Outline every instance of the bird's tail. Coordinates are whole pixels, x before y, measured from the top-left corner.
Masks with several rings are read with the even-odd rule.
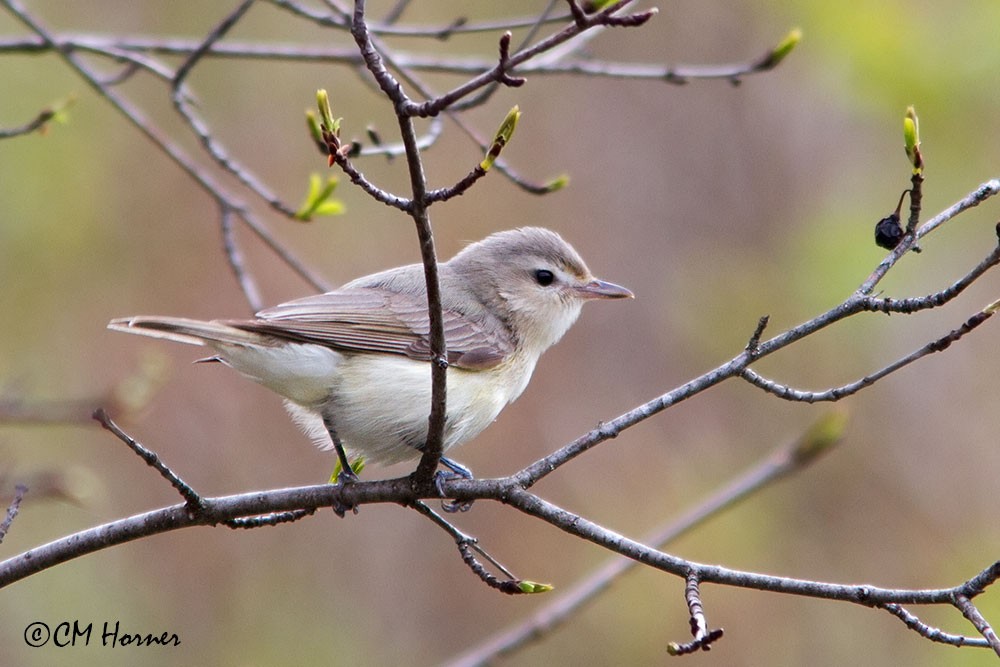
[[[217,321],[206,321],[183,318],[156,316],[135,316],[112,320],[108,325],[108,329],[194,345],[202,346],[217,343],[237,345],[267,345],[268,339],[260,334],[242,330]]]

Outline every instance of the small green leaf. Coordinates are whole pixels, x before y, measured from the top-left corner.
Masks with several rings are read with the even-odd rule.
[[[307,124],[311,137],[316,143],[325,145],[325,144],[319,122],[315,113],[311,110],[307,110],[306,113]]]
[[[314,216],[331,216],[340,215],[345,212],[345,208],[342,202],[335,200],[326,201],[319,205],[314,212]]]
[[[337,179],[332,176],[328,177],[325,182],[318,173],[310,174],[308,190],[305,201],[295,214],[295,219],[302,221],[309,221],[316,216],[324,216],[337,215],[343,213],[344,209],[342,202],[331,198],[337,184]]]
[[[484,171],[488,171],[493,165],[495,161],[512,137],[521,114],[516,104],[508,113],[498,129],[492,142],[480,166]]]
[[[309,183],[309,187],[307,195],[307,203],[316,201],[319,198],[322,187],[322,180],[320,175],[314,172],[310,174]]]

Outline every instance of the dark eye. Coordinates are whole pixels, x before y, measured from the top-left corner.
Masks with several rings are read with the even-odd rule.
[[[555,279],[553,272],[545,269],[539,269],[535,271],[535,278],[539,285],[546,287],[552,284]]]

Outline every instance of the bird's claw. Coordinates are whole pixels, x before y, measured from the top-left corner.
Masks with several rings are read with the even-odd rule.
[[[359,477],[350,467],[340,470],[337,476],[337,485],[344,487],[348,485],[353,484],[359,481]],[[355,505],[346,505],[337,500],[332,507],[333,511],[341,518],[345,517],[347,510],[358,515],[358,507]]]
[[[465,466],[446,458],[442,458],[440,462],[451,470],[448,471],[440,470],[435,473],[434,482],[439,496],[443,498],[446,497],[444,486],[447,481],[458,479],[474,479],[471,471]],[[442,502],[442,509],[447,513],[467,512],[473,504],[474,500],[458,500],[448,501],[446,500]]]

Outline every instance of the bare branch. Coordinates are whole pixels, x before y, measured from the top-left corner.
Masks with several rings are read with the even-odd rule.
[[[125,432],[114,422],[102,407],[93,412],[94,419],[123,442],[151,467],[152,467],[177,490],[184,499],[187,508],[193,513],[200,512],[204,504],[202,497],[160,460],[156,453],[148,449]]]
[[[244,0],[211,31],[204,40],[187,58],[178,69],[172,80],[172,100],[176,110],[199,139],[206,152],[226,171],[232,174],[244,185],[277,211],[289,218],[295,218],[295,210],[272,193],[245,167],[234,160],[212,134],[207,125],[195,112],[185,91],[184,82],[194,67],[216,43],[224,37],[246,13],[253,4],[255,0]]]
[[[909,628],[930,641],[952,645],[958,647],[965,646],[990,647],[986,639],[956,635],[944,632],[938,628],[932,627],[920,621],[918,617],[909,612],[900,605],[891,603],[879,606],[883,609],[896,616]]]
[[[724,633],[722,628],[709,630],[701,599],[698,578],[694,573],[689,573],[685,588],[685,600],[689,608],[691,632],[694,638],[691,642],[680,644],[672,642],[668,645],[668,654],[673,655],[683,655],[695,652],[699,650],[710,651],[712,643],[721,638]]]
[[[448,533],[455,542],[463,561],[476,576],[490,587],[507,594],[514,595],[534,592],[525,588],[525,583],[515,578],[512,573],[491,555],[480,547],[476,539],[464,533],[437,513],[432,510],[424,503],[418,500],[410,504],[411,507],[429,519]],[[495,567],[502,572],[506,579],[501,580],[487,570],[476,558],[474,552],[479,553]]]
[[[243,255],[237,243],[233,226],[234,211],[226,206],[223,206],[220,217],[220,221],[225,255],[237,281],[251,309],[256,312],[264,308],[263,300],[256,282],[246,268]]]
[[[57,110],[52,108],[46,108],[39,112],[36,117],[23,125],[11,128],[0,128],[0,139],[5,139],[27,134],[37,131],[44,131],[51,120],[56,116]]]
[[[532,60],[518,64],[517,69],[521,74],[537,76],[568,75],[683,84],[698,80],[738,81],[747,76],[761,72],[758,61],[713,65],[693,64],[661,65],[561,57]],[[213,44],[203,57],[216,58],[302,62],[325,62],[355,66],[364,64],[356,49],[332,46],[314,46],[306,44],[267,44],[235,41]],[[61,48],[134,59],[136,53],[190,56],[198,47],[200,42],[178,38],[106,37],[91,35],[60,34],[53,37]],[[478,57],[441,57],[432,55],[394,51],[394,63],[405,70],[462,75],[480,74],[496,64]],[[0,52],[16,52],[29,53],[47,51],[53,48],[36,38],[0,38]],[[161,76],[169,80],[171,76],[168,71]],[[458,105],[451,108],[460,109],[465,105]]]
[[[793,388],[766,378],[748,367],[741,371],[740,376],[753,385],[785,400],[812,403],[822,401],[837,401],[854,394],[878,381],[920,359],[934,353],[941,352],[979,326],[993,315],[994,311],[986,309],[975,314],[959,327],[875,372],[867,375],[851,383],[821,391],[806,391]]]
[[[582,23],[578,21],[563,30],[508,58],[506,63],[501,63],[434,99],[430,99],[421,104],[409,103],[399,108],[408,115],[423,117],[436,115],[477,90],[499,80],[501,71],[515,67],[548,50],[571,39],[584,31],[598,26],[613,25],[636,27],[644,23],[655,14],[656,9],[625,17],[619,17],[614,14],[622,5],[630,4],[631,0],[615,4],[590,17],[586,17]]]

